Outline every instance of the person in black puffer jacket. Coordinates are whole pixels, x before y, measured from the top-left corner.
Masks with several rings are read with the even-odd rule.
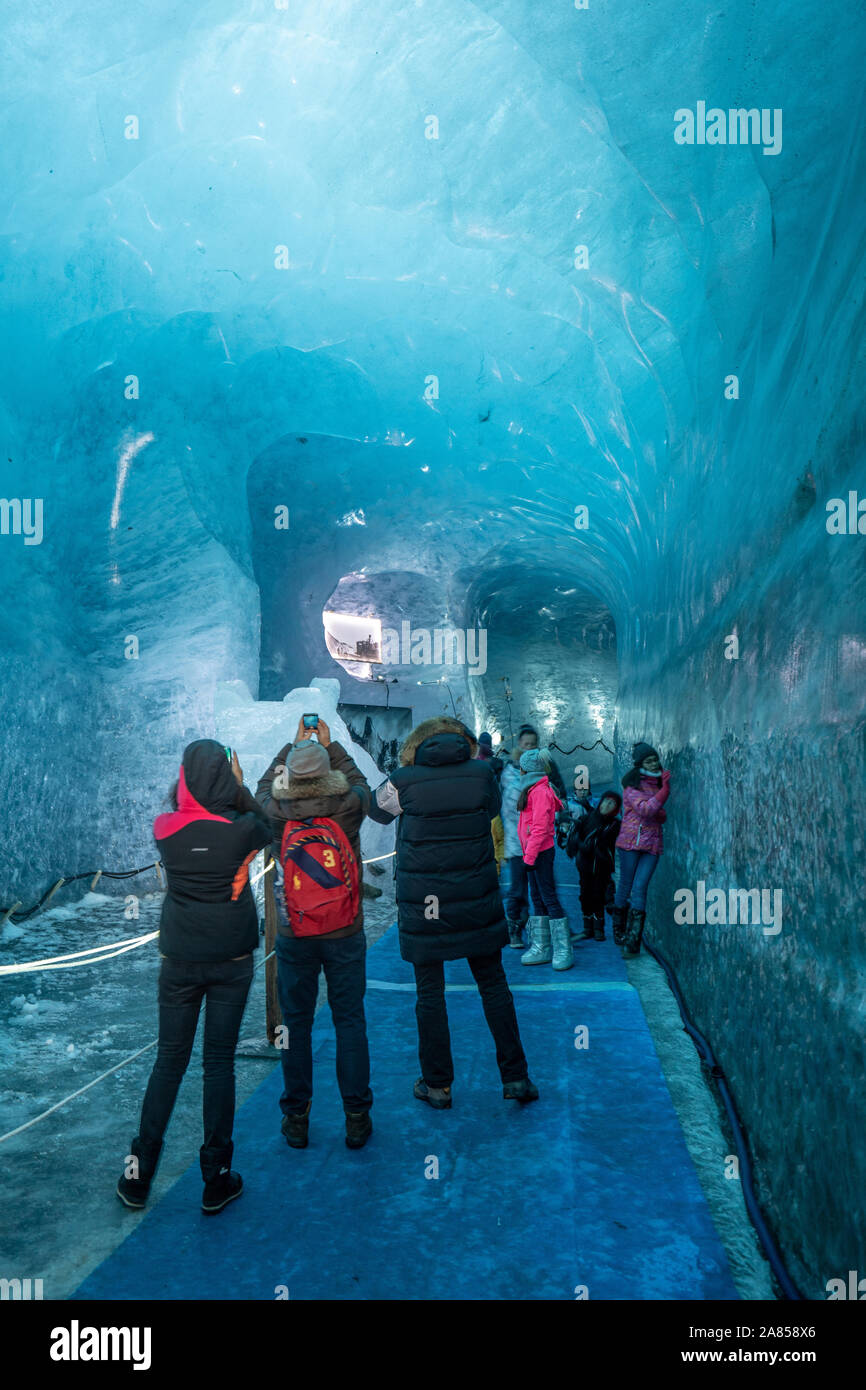
[[[605,940],[604,916],[607,893],[615,867],[615,844],[621,825],[620,814],[623,798],[613,790],[604,792],[598,807],[590,810],[573,823],[566,846],[566,852],[571,859],[576,860],[580,879],[580,897],[584,927],[581,940]]]
[[[259,942],[258,915],[249,882],[249,865],[257,853],[270,843],[273,832],[268,817],[245,786],[237,754],[211,739],[193,741],[185,750],[178,782],[171,795],[174,810],[154,821],[154,834],[168,882],[160,921],[159,1031],[158,1052],[143,1103],[139,1129],[116,1189],[121,1202],[134,1209],[144,1207],[162,1148],[163,1138],[192,1049],[202,1001],[206,1009],[203,1055],[204,1087],[204,1140],[199,1159],[205,1185],[201,1209],[214,1214],[242,1192],[242,1179],[231,1168],[235,1092],[234,1053],[253,974],[253,954]]]
[[[450,1108],[453,1070],[445,997],[444,961],[466,958],[478,986],[488,1025],[495,1041],[505,1099],[535,1100],[539,1093],[529,1079],[512,997],[501,964],[501,950],[507,938],[490,825],[500,809],[500,796],[494,775],[487,762],[477,759],[475,737],[459,720],[443,717],[424,721],[409,736],[400,751],[401,768],[376,790],[368,815],[386,825],[399,816],[396,846],[396,891],[401,955],[414,966],[417,989],[416,1011],[422,1076],[415,1085],[413,1094],[439,1108]]]

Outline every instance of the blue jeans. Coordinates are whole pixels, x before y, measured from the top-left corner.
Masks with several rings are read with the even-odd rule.
[[[615,898],[615,907],[623,907],[630,903],[632,910],[645,911],[647,890],[660,856],[645,851],[618,849],[619,873]]]
[[[555,850],[552,846],[538,854],[534,865],[526,866],[534,913],[538,916],[547,916],[553,919],[563,919],[566,915],[559,901],[554,879],[554,868]]]
[[[508,868],[508,886],[505,895],[505,911],[508,919],[522,923],[528,915],[528,891],[527,870],[521,855],[509,857],[506,861]]]
[[[370,1066],[364,1007],[366,940],[363,930],[351,936],[330,940],[327,936],[299,938],[277,934],[276,942],[279,999],[284,1023],[288,1030],[288,1047],[280,1049],[284,1083],[280,1104],[283,1114],[303,1114],[313,1094],[312,1031],[320,972],[323,968],[336,1036],[336,1067],[338,1083],[345,1112],[359,1113],[370,1109],[374,1100],[369,1086]]]

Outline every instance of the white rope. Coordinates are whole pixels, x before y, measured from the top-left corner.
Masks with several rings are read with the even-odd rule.
[[[1,1136],[0,1143],[26,1130],[51,1114],[73,1099],[81,1095],[95,1085],[156,1045],[157,1039],[155,1039],[92,1081],[55,1104],[45,1111],[23,1124]]]
[[[65,1097],[40,1114],[9,1132],[0,1137],[0,1143],[26,1130],[82,1094],[158,1044],[158,1038],[152,1041],[111,1068],[78,1090]],[[255,967],[254,973],[275,955],[274,949]]]
[[[60,956],[34,961],[0,966],[0,976],[25,973],[37,969],[47,969],[68,968],[75,965],[87,965],[125,953],[158,937],[158,931],[138,937],[94,947]]]
[[[275,862],[272,858],[266,867],[249,880],[251,886],[262,878],[265,874],[271,871],[275,868]]]
[[[362,864],[366,864],[375,862],[392,857],[396,854],[396,850],[386,854],[369,859],[362,860]]]

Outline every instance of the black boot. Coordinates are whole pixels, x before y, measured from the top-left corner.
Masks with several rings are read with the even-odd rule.
[[[600,914],[596,914],[594,920],[594,929],[595,940],[602,941],[606,939],[605,934],[605,921],[603,910]]]
[[[520,923],[511,919],[506,919],[508,931],[508,946],[515,949],[523,949],[522,929]]]
[[[641,943],[645,922],[646,911],[630,910],[624,945],[624,954],[628,956],[636,956],[640,953]]]
[[[582,941],[594,939],[594,927],[595,921],[594,917],[588,914],[583,914],[583,932],[577,939]]]
[[[243,1182],[239,1173],[230,1170],[234,1144],[230,1142],[225,1148],[214,1148],[202,1147],[200,1151],[200,1163],[204,1186],[201,1208],[205,1213],[212,1214],[220,1211],[227,1203],[240,1195],[243,1188]]]
[[[621,907],[614,906],[612,910],[613,938],[616,945],[622,947],[625,941],[626,929],[626,925],[629,912],[629,907],[627,903],[625,906]]]
[[[356,1113],[352,1112],[346,1112],[346,1133],[345,1142],[347,1147],[351,1149],[360,1149],[365,1145],[373,1129],[369,1112],[365,1111]]]
[[[117,1195],[124,1205],[132,1209],[142,1209],[145,1205],[163,1146],[162,1142],[150,1143],[136,1137],[132,1142],[129,1155],[125,1163],[123,1175],[119,1179],[116,1189]]]
[[[286,1114],[282,1120],[281,1131],[285,1137],[289,1146],[296,1148],[305,1148],[308,1144],[309,1116],[311,1105],[309,1100],[305,1111],[299,1114]]]
[[[508,1100],[514,1099],[523,1104],[539,1099],[539,1093],[537,1088],[528,1077],[522,1080],[503,1083],[503,1098]]]

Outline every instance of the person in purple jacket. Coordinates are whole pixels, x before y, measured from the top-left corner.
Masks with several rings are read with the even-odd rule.
[[[662,825],[667,816],[664,807],[670,792],[670,772],[663,769],[657,751],[644,741],[633,745],[633,766],[621,780],[624,791],[622,824],[616,843],[619,854],[619,874],[612,917],[614,940],[630,956],[639,954],[645,922],[647,888],[663,851]]]

